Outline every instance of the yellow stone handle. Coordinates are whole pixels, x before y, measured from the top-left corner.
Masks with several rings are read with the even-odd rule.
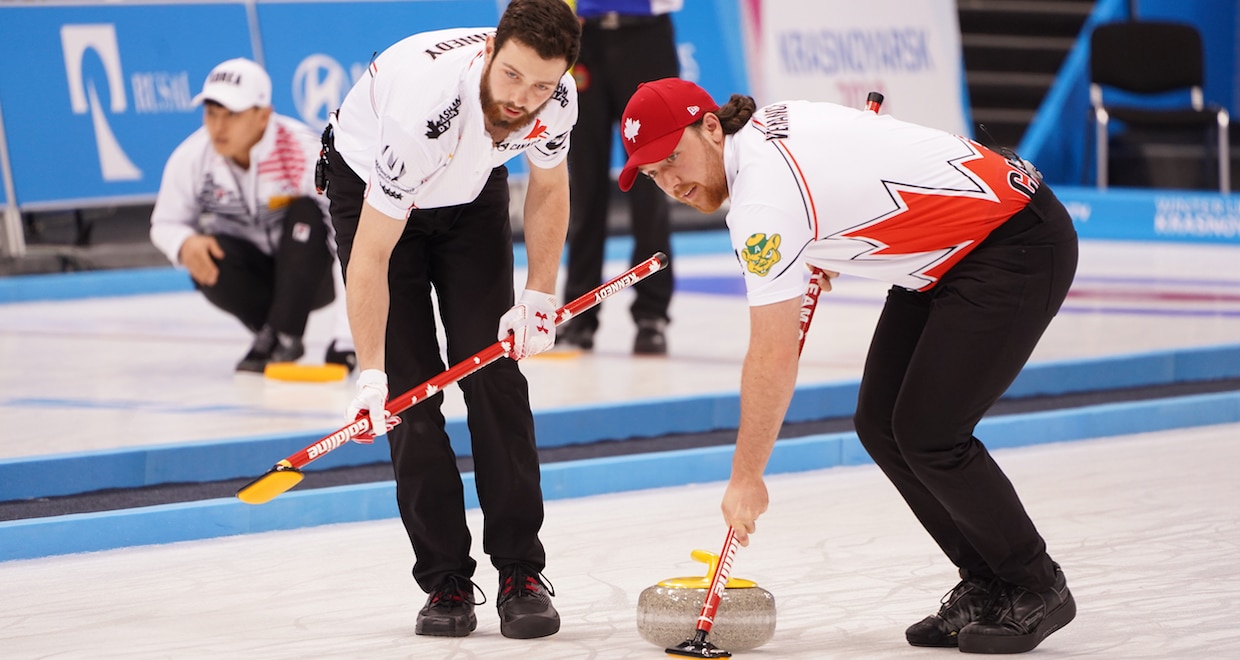
[[[695,560],[706,564],[707,568],[705,576],[708,580],[714,577],[717,570],[720,557],[715,553],[700,549],[696,549],[691,552],[691,558]]]
[[[659,582],[658,586],[673,588],[708,589],[719,563],[719,556],[715,553],[698,549],[691,551],[691,559],[707,564],[706,576],[680,577],[667,579]],[[734,577],[730,577],[724,588],[753,588],[758,585],[752,581]]]

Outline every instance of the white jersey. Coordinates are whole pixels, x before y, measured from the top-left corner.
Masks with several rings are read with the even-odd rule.
[[[472,202],[482,190],[493,168],[524,152],[533,166],[551,169],[567,156],[570,132],[577,119],[577,95],[571,76],[565,73],[549,101],[530,125],[518,129],[497,145],[486,131],[480,97],[486,40],[494,28],[465,28],[423,33],[406,38],[379,54],[370,64],[369,75],[355,83],[334,119],[335,149],[367,185],[366,201],[389,217],[406,218],[412,209],[454,206]]]
[[[726,219],[734,250],[744,269],[750,305],[763,305],[799,297],[804,293],[810,265],[921,290],[931,289],[943,275],[1000,224],[1026,206],[1039,184],[1020,166],[970,140],[937,130],[829,103],[793,101],[761,107],[746,126],[726,139],[724,160],[731,205]]]
[[[334,251],[331,228],[327,220],[327,199],[315,192],[314,171],[320,148],[320,139],[307,126],[294,119],[272,113],[266,131],[250,152],[250,167],[244,170],[215,150],[205,128],[199,128],[178,146],[167,161],[151,219],[150,239],[174,264],[180,265],[178,257],[183,241],[195,234],[228,235],[250,242],[271,256],[278,246],[284,209],[296,197],[312,197],[323,209],[329,235],[329,247]]]

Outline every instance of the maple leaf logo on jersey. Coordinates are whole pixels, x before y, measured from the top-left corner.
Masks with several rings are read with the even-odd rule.
[[[535,118],[535,122],[529,133],[522,139],[525,140],[532,140],[541,138],[548,131],[548,127],[539,120],[541,119]]]
[[[925,289],[935,283],[974,247],[977,228],[976,218],[989,218],[995,227],[1025,206],[1030,197],[1011,179],[1013,168],[1001,155],[981,148],[970,140],[959,138],[967,151],[963,155],[943,161],[953,175],[944,177],[942,172],[929,172],[925,181],[935,180],[935,184],[888,180],[881,181],[895,206],[892,210],[862,224],[827,237],[859,240],[868,247],[851,258],[860,260],[940,253],[938,257],[910,275],[926,281]],[[989,182],[1007,182],[1012,191],[997,189]]]
[[[630,117],[625,119],[623,131],[624,136],[628,141],[636,142],[636,138],[640,130],[641,124],[639,120],[636,120]]]
[[[436,119],[427,121],[426,124],[428,129],[424,136],[430,139],[437,139],[449,129],[452,120],[459,115],[462,102],[460,97],[456,97],[449,105]]]

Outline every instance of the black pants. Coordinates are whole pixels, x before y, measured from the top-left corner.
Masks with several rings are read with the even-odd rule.
[[[327,244],[327,229],[321,209],[313,199],[302,197],[291,202],[283,218],[280,242],[274,256],[270,256],[248,241],[225,235],[214,236],[226,255],[217,261],[219,276],[214,286],[195,285],[213,305],[237,318],[252,332],[257,332],[266,324],[279,332],[299,337],[303,335],[310,312],[334,301],[334,287],[331,274],[332,256]]]
[[[499,319],[513,304],[513,257],[506,167],[496,168],[478,199],[466,205],[413,211],[389,261],[390,308],[386,336],[386,368],[391,396],[399,395],[445,370],[430,296],[434,288],[446,337],[448,362],[453,365],[495,343]],[[527,384],[515,361],[504,357],[459,382],[466,402],[478,499],[484,514],[483,549],[497,568],[519,562],[541,572],[545,565],[545,553],[538,536],[544,517],[539,465]],[[463,484],[445,427],[441,393],[401,413],[403,423],[388,434],[395,474],[399,511],[416,556],[412,574],[423,591],[432,591],[449,575],[473,576],[477,562],[470,556],[471,536],[466,523]],[[339,255],[346,276],[365,186],[335,151],[328,151],[328,190]]]
[[[890,290],[870,347],[861,384],[855,422],[860,440],[949,559],[970,576],[996,577],[1033,589],[1050,588],[1054,571],[1043,540],[1027,514],[1012,484],[973,433],[975,426],[1015,379],[1065,298],[1076,270],[1078,250],[1073,222],[1048,187],[1042,186],[1028,207],[1012,217],[944,276],[936,287],[924,293],[896,287]]]
[[[610,174],[613,128],[640,82],[678,76],[679,70],[672,23],[666,15],[638,24],[605,30],[593,21],[583,25],[581,54],[574,71],[578,81],[579,117],[572,134],[572,143],[568,158],[570,174],[570,218],[565,300],[573,300],[601,284],[610,197],[613,185]],[[634,241],[631,263],[636,265],[660,250],[671,256],[670,241],[669,199],[653,182],[639,176],[628,195],[631,229]],[[631,313],[635,320],[654,319],[666,321],[673,290],[673,275],[670,265],[665,272],[656,273],[637,285]],[[599,323],[597,306],[571,321],[575,329],[595,330]]]

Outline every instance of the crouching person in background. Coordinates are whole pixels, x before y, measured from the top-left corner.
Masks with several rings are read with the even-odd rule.
[[[211,304],[237,318],[254,336],[253,345],[236,367],[238,371],[262,373],[269,362],[294,362],[304,354],[303,336],[310,313],[331,303],[343,288],[326,210],[327,199],[315,192],[314,173],[320,138],[303,123],[272,112],[270,77],[257,63],[240,58],[221,63],[209,74],[195,102],[203,105],[203,125],[179,145],[167,162],[152,215],[150,239],[174,265],[187,269],[196,287]],[[343,304],[324,361],[345,365],[352,371],[356,361]]]

